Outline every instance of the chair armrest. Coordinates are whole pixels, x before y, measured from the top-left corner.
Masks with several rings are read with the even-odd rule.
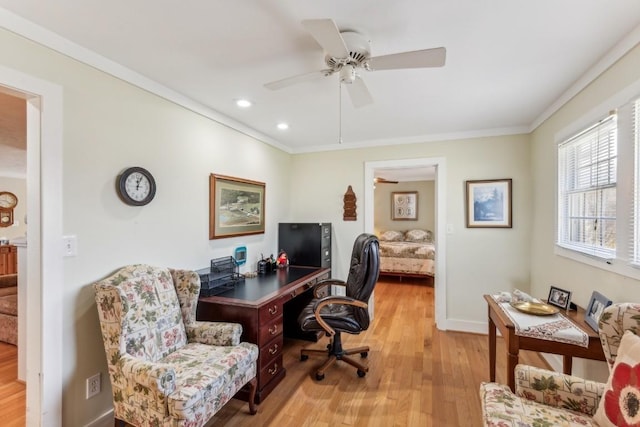
[[[598,382],[556,372],[520,364],[515,367],[516,386],[515,395],[550,406],[567,409],[593,416],[597,410],[598,404],[604,392],[605,384]]]
[[[314,304],[313,309],[314,314],[317,321],[320,326],[325,330],[328,335],[335,336],[335,330],[330,326],[326,323],[322,317],[321,312],[322,308],[328,305],[332,304],[336,304],[349,305],[366,309],[369,306],[363,302],[349,297],[343,296],[329,296],[319,300]]]
[[[325,279],[315,284],[314,288],[314,297],[318,299],[319,298],[325,297],[331,294],[329,290],[326,294],[321,294],[321,292],[324,292],[326,288],[333,286],[339,286],[346,287],[346,283],[344,281],[335,279]]]
[[[243,329],[241,325],[237,323],[221,322],[196,321],[194,325],[185,326],[186,331],[189,342],[196,342],[209,345],[226,346],[239,345]]]
[[[161,363],[147,361],[125,354],[119,359],[118,364],[123,376],[131,379],[137,383],[163,396],[167,396],[175,390],[176,386],[175,379],[176,381],[175,371],[170,365]]]

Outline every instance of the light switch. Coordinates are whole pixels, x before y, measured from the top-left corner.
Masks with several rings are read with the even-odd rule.
[[[452,234],[454,233],[454,229],[453,224],[449,224],[451,223],[447,224],[446,229],[447,234]]]
[[[77,256],[77,237],[74,235],[67,236],[63,236],[63,257],[73,257]]]

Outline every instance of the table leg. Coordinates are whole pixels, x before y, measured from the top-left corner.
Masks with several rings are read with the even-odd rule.
[[[496,326],[490,315],[489,315],[488,329],[489,339],[489,365],[490,376],[489,378],[491,382],[495,382],[496,370]]]
[[[573,374],[572,373],[572,356],[567,355],[563,355],[563,373],[569,375]]]
[[[510,351],[507,355],[507,383],[511,390],[515,393],[515,368],[518,363],[519,358],[517,349],[515,353],[510,353]]]

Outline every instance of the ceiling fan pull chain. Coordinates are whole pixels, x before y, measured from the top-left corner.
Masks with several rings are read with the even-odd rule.
[[[338,79],[339,93],[339,144],[342,144],[342,100],[341,102],[342,96],[342,85],[340,81]]]

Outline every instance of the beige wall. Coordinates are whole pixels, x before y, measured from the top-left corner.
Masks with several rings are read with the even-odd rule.
[[[374,195],[374,231],[377,235],[387,230],[391,230],[406,231],[412,229],[424,229],[433,231],[435,234],[435,190],[434,181],[412,181],[408,182],[400,182],[397,184],[376,184]],[[412,192],[414,191],[418,192],[418,208],[416,220],[392,220],[391,209],[392,192]]]
[[[615,302],[628,301],[640,301],[640,281],[619,275],[600,268],[590,266],[555,254],[555,210],[556,176],[555,164],[556,152],[556,136],[573,123],[591,114],[605,116],[609,110],[618,105],[610,105],[607,101],[626,87],[640,80],[640,45],[636,47],[532,133],[533,223],[531,269],[531,291],[537,297],[547,297],[550,284],[572,291],[572,300],[583,307],[588,304],[592,291],[597,290]],[[574,364],[574,372],[581,373],[587,369],[586,376],[599,376],[602,380],[603,364],[593,363],[587,364]]]
[[[517,288],[529,290],[529,266],[531,231],[531,192],[529,135],[515,135],[440,142],[421,143],[395,146],[391,148],[381,147],[294,155],[292,166],[293,183],[290,216],[299,220],[318,220],[333,222],[336,242],[333,259],[349,259],[352,243],[357,234],[363,231],[362,199],[365,185],[363,181],[365,162],[419,158],[446,158],[446,174],[440,177],[446,180],[446,192],[440,196],[447,209],[447,218],[438,218],[450,226],[451,234],[447,234],[446,258],[447,316],[451,324],[457,327],[481,331],[486,331],[486,306],[482,295]],[[513,229],[465,229],[464,201],[465,180],[513,178]],[[358,199],[358,221],[342,222],[342,196],[348,185],[352,185]],[[346,276],[346,267],[343,263],[336,271],[337,278]]]
[[[112,407],[105,358],[91,284],[125,264],[142,263],[182,268],[203,268],[211,258],[231,255],[235,246],[246,245],[248,249],[248,266],[254,265],[261,252],[268,253],[277,251],[277,224],[289,209],[290,155],[219,124],[115,78],[4,31],[0,31],[0,64],[61,86],[64,100],[63,147],[63,187],[60,195],[63,207],[63,233],[76,235],[78,240],[78,257],[64,259],[64,291],[62,307],[63,351],[61,368],[64,383],[62,425],[71,427],[84,426]],[[262,235],[210,241],[208,237],[208,214],[209,174],[213,172],[266,182],[266,232]],[[115,191],[115,178],[125,167],[143,166],[153,173],[157,184],[156,198],[148,205],[143,207],[126,206],[118,198]],[[102,373],[104,388],[97,397],[85,401],[85,379],[98,372]]]

